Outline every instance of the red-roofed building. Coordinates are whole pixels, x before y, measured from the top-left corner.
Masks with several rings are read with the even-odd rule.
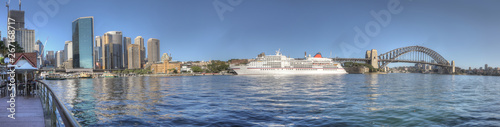
[[[37,54],[35,53],[17,53],[13,54],[15,55],[14,63],[11,64],[15,65],[22,66],[18,64],[23,64],[25,63],[21,63],[19,62],[25,60],[27,64],[28,62],[32,67],[37,68]]]

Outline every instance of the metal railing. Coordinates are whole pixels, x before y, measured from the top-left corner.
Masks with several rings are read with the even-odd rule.
[[[40,81],[36,80],[37,93],[40,97],[44,111],[45,118],[50,117],[50,120],[46,120],[45,122],[46,126],[56,127],[80,127],[80,125],[73,116],[70,111],[69,112],[65,106],[54,93],[52,89],[44,83]]]

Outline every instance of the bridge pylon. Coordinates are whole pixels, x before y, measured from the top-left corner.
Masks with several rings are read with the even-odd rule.
[[[452,67],[451,71],[453,75],[455,72],[455,63],[452,59],[451,64],[451,69]]]
[[[367,49],[365,58],[369,59],[368,64],[370,64],[373,68],[378,69],[379,67],[378,63],[379,61],[378,54],[376,49],[371,49],[373,50],[368,50]]]

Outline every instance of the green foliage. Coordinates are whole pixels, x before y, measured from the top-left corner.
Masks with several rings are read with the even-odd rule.
[[[207,73],[212,73],[212,71],[208,69],[204,69],[204,72]]]
[[[192,66],[191,68],[193,72],[202,72],[203,70],[201,67],[197,66]]]
[[[229,67],[230,66],[225,63],[227,62],[219,61],[212,61],[212,63],[207,65],[208,70],[213,73],[218,73],[222,71],[227,70]]]
[[[4,54],[5,55],[9,52],[9,48],[7,44],[6,46],[3,41],[0,41],[0,53]],[[11,45],[15,46],[15,53],[20,53],[24,52],[24,49],[20,46],[18,42],[11,42]]]
[[[370,72],[377,72],[382,70],[380,69],[373,68],[373,66],[369,64],[363,63],[346,62],[345,62],[343,67],[353,67],[364,66],[369,68]]]
[[[127,74],[131,73],[130,72],[130,70],[128,69],[126,69],[122,71],[122,73]]]
[[[121,74],[147,74],[152,72],[151,70],[141,69],[126,69],[122,70],[113,71],[110,73]]]
[[[8,50],[8,49],[5,45],[3,41],[0,41],[0,53],[4,54],[5,56],[7,54]]]

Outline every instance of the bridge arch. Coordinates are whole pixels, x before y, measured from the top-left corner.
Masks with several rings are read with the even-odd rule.
[[[396,62],[416,62],[421,61],[422,57],[424,59],[430,59],[435,61],[437,63],[432,63],[429,61],[425,61],[426,63],[430,63],[435,65],[446,66],[450,66],[450,63],[443,57],[440,54],[433,50],[422,46],[407,46],[409,47],[404,47],[395,49],[385,53],[381,54],[378,56],[379,60],[379,66],[382,67],[386,67],[389,63]],[[406,54],[409,54],[412,53],[418,56],[420,56],[410,60],[402,60],[398,58]]]

